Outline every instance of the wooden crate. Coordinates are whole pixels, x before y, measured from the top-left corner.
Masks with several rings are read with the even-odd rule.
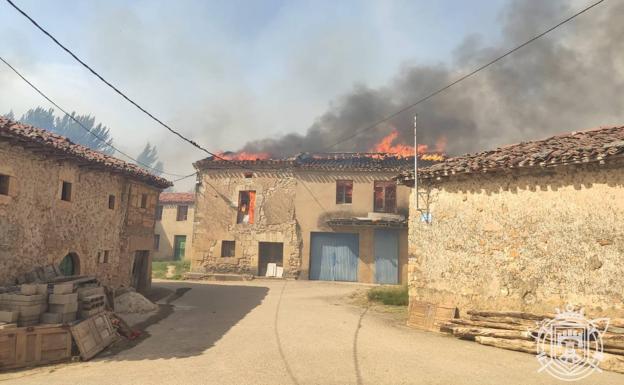
[[[41,365],[65,361],[71,358],[72,337],[69,330],[61,326],[35,326],[33,327],[24,327],[4,330],[0,330],[0,370],[12,369],[24,367]]]
[[[417,301],[411,300],[409,306],[409,310],[408,325],[414,327],[430,330],[439,331],[442,324],[451,319],[456,317],[458,312],[456,307],[436,304],[422,301]]]

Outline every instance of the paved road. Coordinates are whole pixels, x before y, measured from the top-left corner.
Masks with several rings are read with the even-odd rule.
[[[170,297],[173,311],[146,330],[151,336],[132,348],[87,362],[41,368],[0,376],[0,384],[23,385],[79,385],[110,384],[119,385],[272,384],[393,384],[519,384],[563,384],[538,371],[537,360],[531,355],[493,348],[440,335],[409,329],[373,312],[345,303],[344,298],[359,287],[353,285],[303,281],[255,281],[248,283],[213,284],[181,282],[156,284],[160,292],[177,290],[177,295]],[[624,384],[624,375],[605,372],[595,374],[577,384]]]

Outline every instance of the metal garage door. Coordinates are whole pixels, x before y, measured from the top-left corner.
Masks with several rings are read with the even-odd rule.
[[[316,232],[311,234],[311,248],[310,279],[315,280],[340,281],[357,281],[358,258],[359,252],[359,238],[357,234],[345,233],[324,233]]]
[[[399,252],[398,247],[398,232],[394,230],[383,230],[375,230],[374,235],[375,267],[375,275],[377,283],[386,284],[398,284],[398,262]]]

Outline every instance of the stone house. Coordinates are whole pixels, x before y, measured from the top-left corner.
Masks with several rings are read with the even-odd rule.
[[[624,127],[612,127],[555,136],[544,140],[525,142],[475,154],[451,158],[441,163],[419,170],[420,211],[416,210],[415,191],[411,193],[409,233],[409,283],[410,301],[423,301],[446,305],[455,305],[462,311],[474,309],[515,310],[551,313],[569,303],[583,306],[588,313],[624,316],[624,162]],[[404,173],[398,179],[406,184],[414,186],[413,173]]]
[[[147,290],[151,283],[151,250],[153,245],[154,217],[159,192],[172,184],[168,181],[150,174],[136,166],[73,143],[66,138],[41,129],[19,123],[0,117],[0,285],[12,284],[20,276],[45,265],[55,264],[67,275],[93,275],[103,283],[115,287],[132,285],[140,290]]]
[[[193,272],[250,274],[265,276],[269,262],[282,267],[284,276],[305,279],[392,283],[404,283],[407,276],[407,223],[409,188],[397,185],[392,179],[397,172],[413,166],[413,157],[399,157],[386,154],[362,153],[306,154],[284,159],[226,161],[209,158],[194,163],[198,173],[192,268]]]
[[[154,260],[190,260],[192,253],[192,244],[193,230],[195,193],[164,192],[160,194],[158,204],[156,211],[156,222],[154,240]]]

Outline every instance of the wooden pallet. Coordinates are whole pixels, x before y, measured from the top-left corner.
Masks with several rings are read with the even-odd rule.
[[[100,352],[116,340],[117,335],[107,314],[105,313],[100,313],[89,318],[75,325],[71,326],[71,332],[77,345],[83,360],[89,360]]]

